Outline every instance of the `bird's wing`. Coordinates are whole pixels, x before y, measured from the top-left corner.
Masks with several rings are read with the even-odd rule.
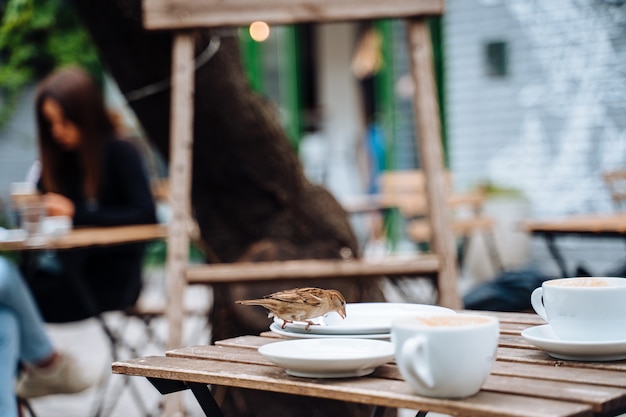
[[[283,291],[278,293],[271,294],[269,298],[288,303],[295,304],[302,304],[314,306],[318,305],[324,300],[315,288],[301,288],[299,289]]]

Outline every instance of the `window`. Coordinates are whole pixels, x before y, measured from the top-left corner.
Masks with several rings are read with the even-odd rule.
[[[487,76],[494,77],[504,77],[508,75],[508,43],[505,41],[491,41],[486,43],[484,48],[485,54],[486,72]]]

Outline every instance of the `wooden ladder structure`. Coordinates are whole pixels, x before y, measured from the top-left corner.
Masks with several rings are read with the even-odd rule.
[[[433,70],[431,43],[426,16],[443,14],[444,0],[207,0],[143,0],[144,28],[151,30],[175,30],[172,59],[172,72],[170,184],[173,217],[168,233],[167,271],[169,300],[167,315],[169,322],[169,348],[179,348],[182,340],[183,290],[187,283],[221,283],[310,277],[314,278],[417,275],[434,275],[439,293],[438,304],[453,308],[462,308],[457,286],[457,266],[453,235],[449,223],[438,105]],[[186,219],[190,211],[191,170],[193,135],[194,57],[194,43],[191,30],[204,27],[245,26],[259,19],[270,24],[293,24],[303,22],[329,22],[375,18],[406,18],[410,58],[415,89],[414,98],[415,118],[418,126],[417,143],[426,180],[431,227],[433,239],[433,254],[420,255],[414,259],[373,262],[365,260],[309,260],[244,264],[240,263],[207,265],[187,267],[189,241]]]

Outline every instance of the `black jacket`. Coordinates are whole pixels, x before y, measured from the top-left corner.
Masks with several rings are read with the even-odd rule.
[[[24,259],[23,270],[46,322],[66,322],[84,319],[102,311],[119,310],[133,305],[138,298],[142,282],[142,266],[145,244],[126,244],[101,248],[89,248],[32,254]],[[64,163],[69,173],[65,181],[67,188],[62,193],[75,203],[74,227],[89,226],[109,226],[156,223],[156,210],[145,168],[139,153],[131,143],[123,140],[110,139],[105,142],[102,152],[102,181],[97,201],[89,201],[84,196],[81,184],[81,169],[74,155],[70,154]],[[79,279],[88,292],[88,296],[78,291],[72,278]],[[88,297],[93,297],[90,304]]]

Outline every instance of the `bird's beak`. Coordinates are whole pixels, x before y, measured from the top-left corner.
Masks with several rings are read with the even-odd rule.
[[[339,315],[340,315],[342,319],[345,319],[347,315],[346,313],[345,306],[343,306],[337,311]]]

